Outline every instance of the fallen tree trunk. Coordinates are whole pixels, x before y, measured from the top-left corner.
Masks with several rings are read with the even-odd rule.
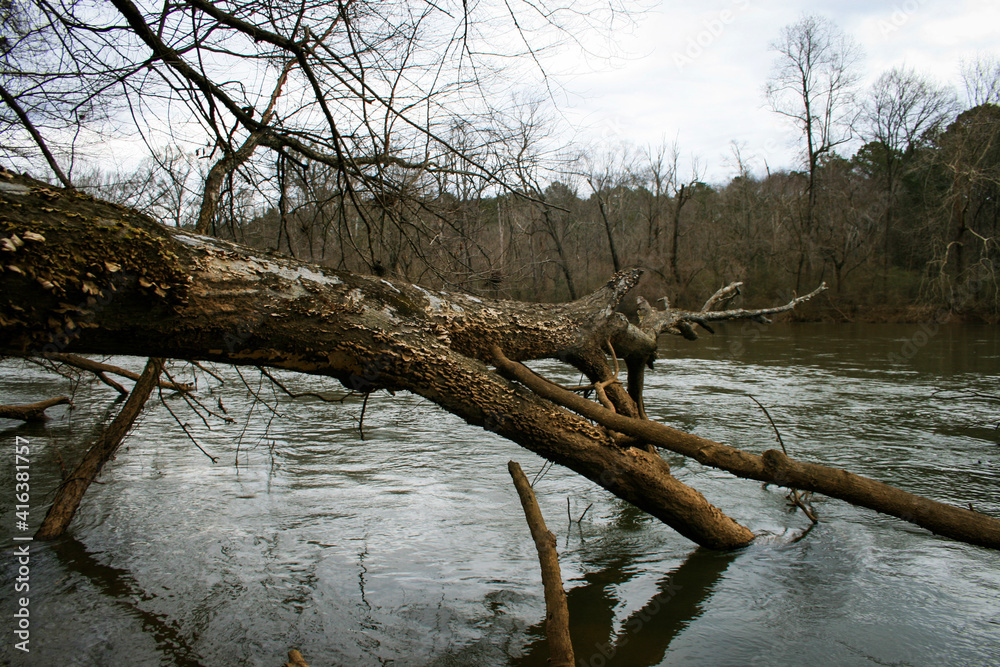
[[[9,186],[0,190],[0,231],[12,249],[0,255],[6,269],[0,277],[0,351],[25,356],[44,356],[55,353],[129,354],[272,367],[334,377],[352,389],[368,391],[378,388],[411,390],[475,425],[488,428],[550,460],[570,468],[653,515],[701,545],[722,550],[744,545],[754,539],[751,531],[725,515],[696,491],[673,478],[663,458],[635,447],[620,447],[607,431],[493,374],[484,363],[493,344],[501,344],[512,359],[559,358],[585,361],[588,373],[606,375],[601,347],[631,326],[614,308],[638,279],[639,271],[623,272],[592,294],[569,304],[536,304],[482,299],[469,295],[432,291],[402,282],[327,270],[216,240],[167,229],[130,210],[8,174]],[[617,401],[628,400],[627,393],[612,394]]]
[[[62,353],[124,354],[272,367],[337,378],[348,388],[365,392],[380,388],[413,391],[474,425],[487,428],[556,463],[566,466],[666,523],[698,544],[717,549],[735,548],[751,542],[754,534],[712,505],[699,492],[673,478],[666,462],[641,438],[622,438],[617,427],[605,428],[488,369],[497,347],[512,361],[546,358],[563,359],[584,372],[616,415],[641,415],[641,405],[620,385],[604,351],[616,348],[635,360],[651,362],[657,333],[672,326],[679,331],[710,319],[758,318],[756,311],[727,311],[707,317],[669,309],[647,321],[657,323],[645,331],[614,310],[638,280],[639,270],[624,270],[592,294],[566,304],[531,304],[428,289],[403,282],[324,269],[240,246],[163,227],[136,212],[0,170],[0,340],[0,353],[39,357]]]
[[[63,396],[45,400],[31,404],[16,406],[12,406],[0,405],[0,418],[11,419],[32,422],[43,421],[49,418],[45,414],[45,410],[53,406],[72,403],[68,397]]]

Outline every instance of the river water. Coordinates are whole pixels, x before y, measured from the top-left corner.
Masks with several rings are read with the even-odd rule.
[[[313,665],[545,665],[544,606],[536,557],[505,463],[517,459],[531,478],[543,469],[539,458],[412,395],[373,394],[359,435],[360,400],[337,403],[279,397],[254,370],[219,369],[225,382],[175,363],[177,380],[197,378],[199,399],[218,414],[223,407],[236,422],[202,421],[179,398],[164,394],[167,403],[216,463],[199,452],[163,406],[153,402],[123,449],[88,493],[67,538],[52,544],[30,544],[30,654],[14,651],[13,443],[17,435],[31,442],[31,524],[37,526],[63,467],[73,464],[99,421],[114,411],[114,392],[101,384],[71,384],[19,360],[0,363],[0,403],[26,403],[74,391],[75,409],[54,408],[43,426],[2,421],[0,599],[1,663],[36,665],[278,665],[294,647]],[[820,524],[796,542],[810,521],[787,508],[783,492],[667,454],[675,474],[762,537],[747,549],[723,554],[706,551],[564,468],[548,469],[534,485],[550,528],[557,534],[579,665],[1000,665],[1000,553],[943,539],[901,521],[831,499],[815,498]],[[844,467],[917,493],[1000,515],[1000,389],[1000,339],[995,328],[970,326],[731,325],[702,341],[666,340],[645,393],[651,418],[758,453],[775,445],[774,431],[750,394],[768,408],[792,457]],[[337,382],[284,374],[289,389],[343,395]],[[545,361],[535,368],[570,383],[579,379],[559,363]],[[139,370],[144,360],[119,358],[115,362]]]

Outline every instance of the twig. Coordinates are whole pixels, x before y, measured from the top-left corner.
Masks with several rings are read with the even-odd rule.
[[[818,523],[818,519],[812,508],[806,504],[808,500],[811,496],[811,492],[801,493],[797,488],[789,487],[789,494],[786,496],[791,506],[800,508],[813,524]],[[783,453],[787,456],[788,454],[782,439],[780,432],[766,407],[762,404],[753,396],[748,394],[748,395],[762,410],[771,424]]]
[[[272,375],[263,367],[258,367],[262,374],[268,378],[286,394],[292,398],[311,397],[317,398],[325,402],[338,403],[342,403],[349,397],[358,395],[358,392],[351,392],[338,398],[329,398],[315,392],[306,392],[296,393],[291,391],[280,381]]]
[[[194,445],[215,464],[217,462],[217,458],[208,453],[197,441],[190,432],[186,423],[183,423],[165,400],[162,393],[162,386],[158,390],[158,391],[161,404],[164,406]]]
[[[238,366],[233,366],[233,368],[237,373],[249,393],[258,401],[262,403],[276,416],[281,417],[281,413],[278,412],[276,408],[271,406],[268,402],[259,396],[259,393],[261,388],[262,380],[259,384],[257,390],[253,389],[246,380]]]
[[[210,415],[228,423],[235,423],[234,419],[226,415],[220,415],[208,408],[195,396],[189,392],[180,392],[181,396],[192,410],[200,417],[207,428],[211,429],[211,427],[206,419],[198,411],[194,404],[195,404]],[[173,384],[177,384],[165,367],[163,372]],[[221,400],[218,402],[221,404]]]
[[[788,454],[779,430],[765,406],[758,401],[754,396],[748,394],[748,397],[756,403],[762,410],[772,426],[774,430],[778,442],[782,449],[783,453],[787,456]]]
[[[218,380],[221,384],[225,385],[225,378],[220,375],[216,372],[205,367],[196,361],[191,361],[190,363],[204,372]]]
[[[539,471],[535,476],[531,482],[532,489],[536,485],[539,480],[543,478],[548,471],[552,468],[554,464],[549,461],[544,461],[543,465]]]

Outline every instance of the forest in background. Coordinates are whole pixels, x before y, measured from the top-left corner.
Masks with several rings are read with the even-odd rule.
[[[679,169],[680,153],[675,145],[642,150],[626,147],[603,156],[606,163],[545,183],[526,165],[519,188],[501,194],[484,178],[452,176],[442,182],[415,182],[408,197],[368,197],[357,203],[337,184],[338,176],[319,166],[274,176],[281,191],[280,205],[261,207],[250,184],[233,179],[231,195],[212,223],[211,234],[328,266],[494,296],[547,301],[574,299],[597,288],[619,267],[638,266],[646,270],[645,292],[688,305],[720,286],[740,279],[760,302],[810,290],[824,280],[831,286],[824,300],[804,309],[805,317],[919,318],[938,308],[993,321],[1000,313],[996,268],[1000,228],[1000,106],[984,102],[964,111],[902,149],[871,140],[848,158],[831,151],[816,162],[814,209],[809,216],[809,174],[803,170],[755,175],[733,146],[739,174],[727,183],[713,185]],[[183,225],[192,225],[198,199],[184,197],[191,162],[172,154],[166,164],[136,178],[102,184],[95,190]]]

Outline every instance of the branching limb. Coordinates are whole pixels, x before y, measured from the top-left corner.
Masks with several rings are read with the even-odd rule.
[[[874,480],[839,469],[794,460],[777,450],[768,450],[759,456],[651,421],[632,418],[609,411],[598,404],[555,386],[520,363],[510,361],[496,348],[494,355],[498,371],[503,375],[519,382],[540,396],[565,407],[611,430],[631,436],[745,478],[817,492],[908,521],[936,533],[972,544],[1000,549],[1000,519],[912,494]]]
[[[825,282],[807,295],[794,298],[784,305],[769,308],[751,309],[712,310],[719,302],[736,296],[740,283],[734,283],[720,290],[708,300],[701,311],[689,311],[678,309],[670,309],[663,311],[654,311],[643,325],[643,329],[656,334],[663,332],[682,335],[688,338],[698,338],[691,324],[697,324],[711,332],[708,322],[746,319],[766,324],[770,323],[768,316],[792,310],[798,305],[811,299],[827,289]]]
[[[211,429],[210,425],[201,411],[209,415],[227,423],[235,423],[235,420],[227,415],[218,413],[207,407],[191,392],[180,392],[180,395],[188,405],[201,419],[207,428]],[[177,384],[168,371],[164,368],[164,373],[168,378],[172,384]],[[224,410],[220,398],[219,403],[220,409]]]
[[[103,382],[111,386],[124,395],[129,393],[122,386],[106,377],[104,373],[110,373],[136,381],[140,378],[140,374],[109,364],[92,360],[78,355],[65,353],[50,353],[45,358],[76,368],[92,372]],[[165,389],[182,392],[189,392],[192,388],[189,384],[160,380],[159,387]]]
[[[735,282],[720,289],[709,298],[700,311],[688,311],[671,307],[666,297],[660,299],[664,306],[663,310],[654,309],[642,296],[637,298],[638,325],[630,323],[612,338],[614,346],[625,360],[628,371],[628,394],[637,406],[638,414],[644,417],[643,390],[644,365],[651,368],[656,356],[659,334],[664,333],[680,335],[689,340],[697,340],[696,324],[711,333],[715,333],[709,322],[714,321],[747,319],[768,324],[767,316],[791,310],[801,303],[812,298],[826,289],[825,282],[809,294],[794,298],[784,305],[761,309],[735,309],[719,311],[712,309],[727,303],[740,294],[741,282]]]
[[[187,423],[181,421],[178,415],[171,408],[164,398],[161,387],[159,391],[160,402],[164,406],[175,421],[181,428],[190,441],[194,444],[196,448],[200,451],[214,463],[218,461],[217,457],[210,454],[204,449],[192,434],[189,429]],[[200,412],[198,417],[201,417]]]

